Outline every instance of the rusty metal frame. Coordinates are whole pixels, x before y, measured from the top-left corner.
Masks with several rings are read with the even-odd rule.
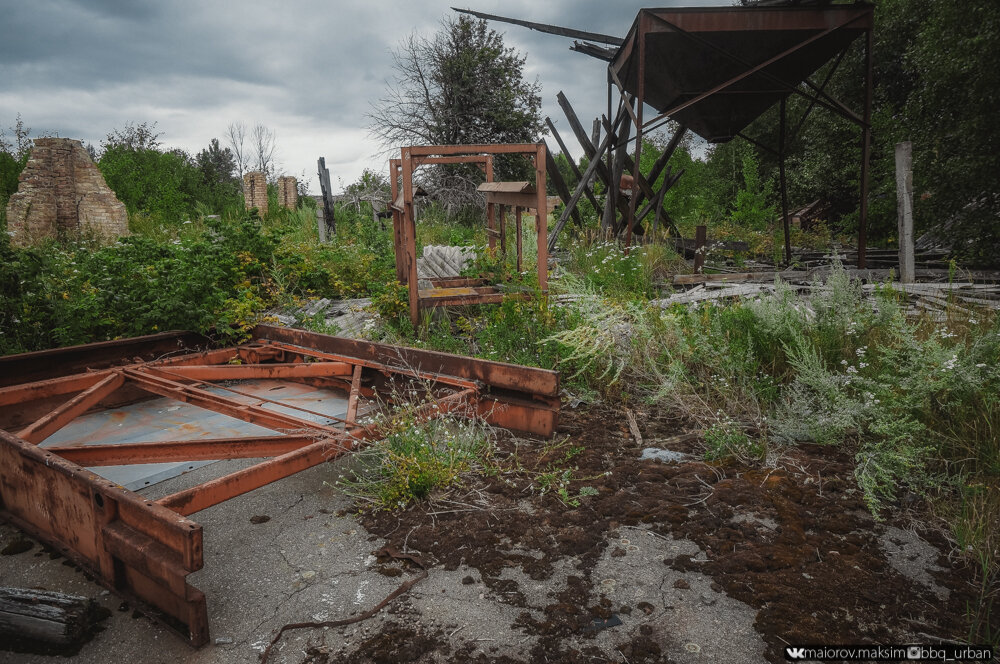
[[[349,452],[382,435],[377,425],[357,422],[362,397],[393,400],[397,388],[417,383],[427,403],[415,408],[417,417],[430,419],[447,412],[476,413],[494,425],[550,437],[554,431],[559,411],[559,377],[557,372],[259,325],[248,343],[232,348],[199,350],[196,334],[176,333],[0,358],[0,517],[65,554],[93,574],[105,586],[148,611],[197,647],[209,641],[209,630],[206,596],[185,579],[203,566],[203,530],[189,515]],[[269,428],[281,435],[77,446],[42,447],[38,444],[80,415],[147,399],[153,395],[166,396]],[[260,463],[152,501],[84,468],[127,464],[264,457]],[[254,378],[291,380],[347,392],[349,411],[332,426],[262,407],[271,400],[214,384],[215,392],[204,388],[214,381]],[[219,394],[220,388],[229,394],[254,397],[253,403]],[[310,414],[305,409],[282,402],[283,409]],[[12,368],[24,369],[19,381]],[[166,349],[171,356],[153,359]]]
[[[547,253],[546,147],[544,141],[536,144],[506,144],[401,147],[401,158],[390,160],[390,173],[397,280],[408,287],[410,322],[415,326],[419,324],[421,308],[430,307],[502,302],[503,294],[468,280],[459,281],[451,279],[451,284],[433,283],[435,288],[421,292],[418,282],[416,263],[416,239],[413,174],[421,165],[459,163],[479,163],[485,172],[487,183],[493,183],[493,156],[503,154],[519,154],[527,156],[535,166],[534,200],[519,199],[515,202],[517,227],[520,231],[521,210],[535,209],[538,261],[537,271],[540,290],[547,294]],[[498,198],[487,202],[487,231],[491,251],[496,248],[496,239],[500,238],[502,251],[506,250],[504,207]],[[518,270],[521,266],[521,239],[518,233]],[[501,229],[497,230],[497,204],[501,204],[499,219]]]
[[[797,134],[813,107],[819,105],[857,125],[861,130],[860,200],[858,242],[858,268],[865,268],[866,253],[871,139],[871,112],[873,89],[873,6],[860,4],[802,11],[795,8],[676,8],[668,10],[640,10],[630,32],[608,66],[609,115],[613,84],[617,87],[629,117],[635,126],[633,179],[640,177],[639,166],[643,131],[650,131],[680,112],[714,95],[723,94],[734,85],[754,75],[767,79],[789,94],[797,94],[810,102],[793,135]],[[643,107],[645,100],[646,56],[646,34],[670,30],[745,67],[741,72],[707,90],[679,103],[644,122]],[[765,70],[769,66],[793,56],[807,46],[847,27],[860,28],[865,36],[865,97],[863,113],[859,115],[825,91],[827,83],[846,52],[849,45],[840,51],[825,81],[818,85],[807,77],[802,83],[811,90],[812,94]],[[803,29],[803,38],[780,53],[757,63],[749,62],[697,35],[703,31],[770,29]],[[791,260],[787,198],[784,174],[786,131],[785,96],[781,100],[779,148],[776,152],[779,156],[786,262]],[[626,62],[620,55],[637,50],[638,79],[634,107],[619,76]],[[628,206],[625,246],[628,252],[635,219],[635,195]],[[749,29],[740,17],[755,15],[753,27]],[[627,151],[628,140],[614,148]],[[741,132],[736,135],[759,145]],[[680,18],[686,19],[686,27],[680,26]]]

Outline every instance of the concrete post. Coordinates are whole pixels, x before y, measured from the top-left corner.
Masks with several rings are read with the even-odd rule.
[[[913,283],[915,279],[914,258],[913,199],[912,160],[912,142],[906,141],[897,144],[895,150],[895,160],[897,191],[898,230],[899,252],[900,278],[901,283]]]

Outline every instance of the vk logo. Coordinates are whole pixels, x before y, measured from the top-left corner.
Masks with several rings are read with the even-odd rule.
[[[786,659],[795,660],[800,660],[805,659],[806,655],[805,652],[805,648],[797,647],[786,647]]]

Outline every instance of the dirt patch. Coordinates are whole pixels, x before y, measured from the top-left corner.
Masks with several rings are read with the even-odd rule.
[[[805,447],[790,451],[780,469],[763,470],[701,462],[698,441],[673,442],[670,449],[691,455],[691,460],[675,463],[639,459],[642,449],[683,432],[683,422],[638,414],[644,444],[635,444],[622,413],[594,408],[565,412],[557,437],[570,437],[570,447],[506,438],[501,449],[534,474],[555,468],[572,470],[572,479],[563,498],[579,495],[581,487],[593,487],[597,495],[579,497],[579,507],[568,506],[552,492],[539,496],[536,482],[526,473],[479,479],[471,489],[488,498],[483,509],[444,510],[423,504],[401,513],[364,514],[363,525],[398,548],[420,551],[428,562],[452,571],[464,565],[478,570],[485,585],[503,601],[523,607],[525,599],[516,582],[501,577],[506,567],[518,568],[532,580],[544,581],[553,576],[554,562],[570,558],[576,567],[562,588],[552,588],[552,601],[539,612],[524,611],[511,627],[539,637],[529,657],[532,662],[608,661],[612,654],[596,648],[568,648],[566,638],[587,639],[616,611],[647,615],[662,608],[645,601],[626,607],[602,606],[599,581],[590,574],[605,551],[617,558],[624,527],[641,527],[661,535],[695,542],[701,553],[664,558],[663,563],[678,571],[697,571],[712,578],[712,588],[758,609],[754,626],[766,642],[768,661],[784,662],[784,644],[905,642],[917,633],[956,640],[964,636],[966,608],[973,601],[974,570],[946,557],[943,538],[927,531],[922,537],[940,548],[936,583],[949,591],[946,599],[899,573],[890,563],[880,542],[884,527],[872,520],[854,483],[851,457],[831,448]],[[668,662],[669,635],[637,631],[619,643],[613,661]],[[476,662],[511,661],[478,655]],[[567,458],[567,449],[585,448]]]
[[[428,653],[437,652],[447,656],[449,650],[438,634],[426,634],[418,629],[391,622],[384,626],[379,633],[362,641],[352,652],[348,661],[342,653],[333,651],[324,646],[313,646],[307,649],[303,664],[330,664],[349,661],[353,664],[407,664],[421,661]]]

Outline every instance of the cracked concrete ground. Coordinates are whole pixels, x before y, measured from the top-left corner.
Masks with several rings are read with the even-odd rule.
[[[73,658],[72,662],[231,663],[255,662],[277,629],[290,622],[335,620],[363,612],[378,603],[413,574],[386,575],[373,554],[385,543],[364,530],[351,515],[337,516],[339,510],[351,510],[351,500],[333,486],[336,467],[324,464],[194,515],[205,528],[205,566],[188,580],[207,594],[212,643],[196,651],[163,626],[140,615],[62,559],[51,559],[37,544],[28,551],[0,558],[0,585],[41,588],[94,598],[111,612],[102,631]],[[523,603],[485,586],[475,569],[461,567],[452,571],[431,567],[427,578],[372,619],[343,628],[288,631],[271,657],[272,662],[301,662],[311,645],[342,658],[387,625],[402,625],[447,643],[420,661],[441,661],[445,652],[526,659],[537,638],[513,626],[525,610],[538,619],[577,568],[574,558],[559,560],[555,573],[544,581],[534,581],[515,568],[504,571],[523,597]],[[670,656],[677,661],[694,662],[723,653],[745,652],[746,661],[758,661],[762,646],[752,627],[754,610],[711,589],[709,579],[696,572],[681,573],[659,563],[664,557],[698,551],[692,543],[622,528],[617,546],[609,546],[595,571],[601,593],[616,606],[648,602],[655,610],[620,616],[623,624],[600,632],[592,638],[567,637],[579,646],[596,646],[606,652],[644,626],[671,634]],[[215,463],[147,489],[144,494],[155,498],[251,463],[246,460]],[[0,660],[28,664],[65,661],[51,657],[0,651]],[[22,535],[9,525],[0,525],[0,548]],[[683,576],[687,589],[673,586]],[[510,518],[531,518],[528,514],[512,514]]]

